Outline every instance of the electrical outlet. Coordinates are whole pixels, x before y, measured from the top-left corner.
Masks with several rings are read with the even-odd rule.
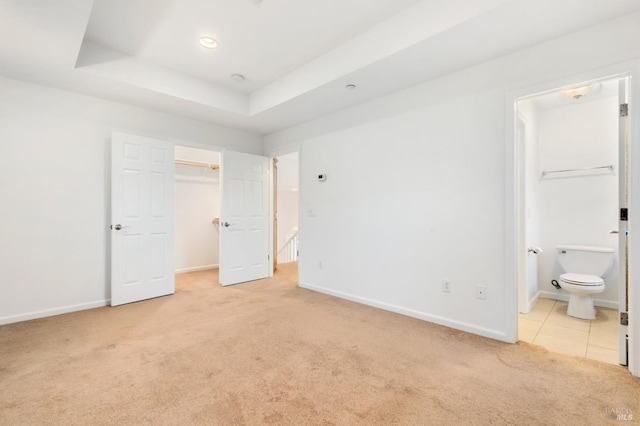
[[[476,287],[476,298],[478,299],[482,299],[482,300],[486,299],[486,295],[487,291],[486,286],[483,286],[479,285],[477,286]]]
[[[450,293],[451,291],[451,282],[447,280],[443,280],[442,283],[442,291],[446,293]]]

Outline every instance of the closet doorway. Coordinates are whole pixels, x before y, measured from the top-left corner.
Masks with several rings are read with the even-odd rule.
[[[218,269],[219,265],[219,243],[220,235],[219,220],[221,208],[220,197],[220,152],[180,146],[175,146],[175,274]]]

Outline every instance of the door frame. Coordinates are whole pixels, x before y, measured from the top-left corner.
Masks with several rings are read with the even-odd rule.
[[[516,183],[516,187],[518,192],[518,207],[519,212],[526,212],[526,202],[524,194],[526,194],[526,156],[521,154],[521,150],[526,150],[526,128],[528,125],[524,117],[516,110],[516,120],[515,127],[516,131],[515,138],[516,149],[518,150],[517,163],[517,168],[519,172]],[[522,255],[517,258],[518,284],[518,311],[528,313],[531,307],[526,299],[527,281],[527,257]],[[525,215],[518,222],[518,253],[522,253],[529,242],[526,241],[527,231],[526,223],[527,219]]]
[[[636,277],[640,278],[640,251],[634,248],[640,246],[640,228],[634,233],[635,224],[640,224],[640,205],[634,209],[634,200],[640,200],[640,185],[633,183],[640,182],[640,149],[633,149],[638,146],[639,140],[637,131],[640,115],[639,108],[633,107],[640,105],[640,62],[633,61],[537,84],[507,92],[505,98],[505,214],[504,251],[506,290],[505,328],[507,342],[517,343],[518,333],[518,299],[519,285],[518,278],[520,273],[518,248],[521,238],[519,230],[524,212],[519,209],[521,193],[518,189],[518,183],[524,170],[519,165],[519,160],[522,154],[518,148],[516,139],[517,119],[516,103],[519,99],[545,93],[582,82],[592,82],[627,77],[629,82],[628,92],[630,136],[629,141],[628,162],[629,226],[628,275],[629,287],[628,291],[629,311],[629,346],[628,369],[635,376],[640,377],[640,286],[634,284]]]
[[[277,255],[278,255],[277,241],[278,231],[278,211],[277,207],[278,197],[278,193],[277,189],[278,185],[278,157],[268,157],[270,166],[271,179],[270,183],[271,191],[270,201],[272,203],[269,210],[270,222],[272,227],[270,235],[270,246],[272,249],[271,260],[272,258],[272,265],[270,275],[271,277],[277,269],[278,261]]]

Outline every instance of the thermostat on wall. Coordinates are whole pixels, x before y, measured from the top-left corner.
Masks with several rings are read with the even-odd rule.
[[[326,176],[327,178],[326,174],[319,174],[318,177],[318,181],[326,181]]]

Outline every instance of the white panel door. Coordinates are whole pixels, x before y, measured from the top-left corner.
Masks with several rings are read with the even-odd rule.
[[[269,159],[265,157],[229,151],[224,151],[222,155],[221,168],[221,187],[220,254],[219,278],[222,285],[229,285],[268,277],[271,263],[269,259],[270,226],[269,203]]]
[[[115,132],[112,136],[112,170],[111,281],[111,305],[114,306],[175,293],[174,259],[174,148],[172,143],[148,138]]]

